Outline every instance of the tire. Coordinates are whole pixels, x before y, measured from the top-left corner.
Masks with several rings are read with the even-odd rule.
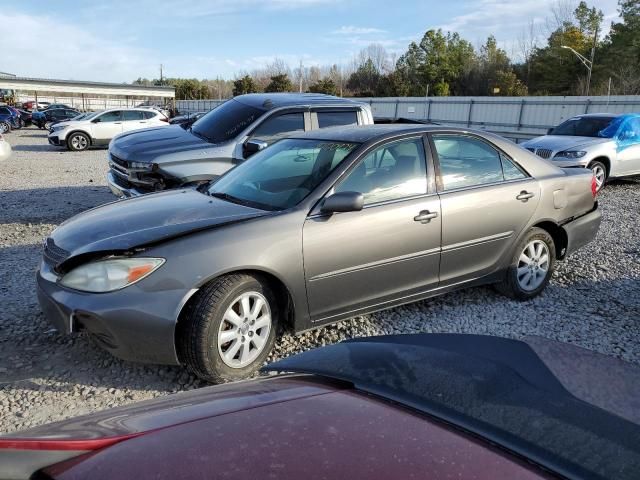
[[[176,336],[178,355],[181,362],[192,373],[206,382],[219,383],[245,378],[255,372],[264,362],[271,351],[276,337],[279,316],[278,303],[272,289],[261,278],[245,274],[232,274],[218,278],[199,291],[189,304],[179,322]],[[258,300],[265,302],[254,315]],[[223,333],[229,340],[224,343]],[[258,347],[257,339],[261,339]]]
[[[85,134],[81,132],[73,132],[67,139],[67,146],[68,150],[73,151],[83,151],[90,147],[90,141],[89,137]]]
[[[556,251],[553,239],[548,232],[540,228],[531,228],[515,249],[515,253],[502,281],[496,285],[496,289],[501,293],[511,298],[524,301],[536,297],[545,289],[552,275],[556,259]],[[524,257],[534,260],[527,263]]]
[[[11,131],[10,125],[6,122],[0,122],[0,134],[2,134],[7,133]]]
[[[595,191],[600,191],[604,186],[608,177],[606,165],[599,161],[594,161],[589,164],[588,168],[592,170],[593,174],[596,179],[596,186],[597,190]]]

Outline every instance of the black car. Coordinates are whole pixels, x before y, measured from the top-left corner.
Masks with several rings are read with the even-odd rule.
[[[17,109],[23,122],[24,126],[30,126],[32,123],[32,113],[25,110],[19,109]]]
[[[179,125],[186,129],[188,128],[196,121],[206,114],[208,112],[195,112],[193,113],[188,113],[174,117],[169,123],[173,125]]]
[[[68,120],[81,114],[83,112],[73,109],[64,109],[60,108],[58,109],[49,109],[42,112],[33,112],[32,116],[34,125],[35,123],[40,128],[44,128],[53,123]]]

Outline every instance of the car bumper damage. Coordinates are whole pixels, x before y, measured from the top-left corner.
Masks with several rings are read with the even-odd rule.
[[[127,287],[127,292],[121,291],[99,294],[84,293],[59,286],[52,269],[43,261],[37,273],[37,297],[43,312],[50,323],[62,334],[88,332],[100,346],[115,356],[125,360],[149,363],[173,365],[179,364],[175,348],[174,336],[177,319],[176,305],[183,305],[193,292],[183,289],[155,291],[143,290],[138,284]]]
[[[601,221],[601,212],[596,201],[594,208],[589,212],[579,217],[575,218],[564,224],[562,226],[567,235],[567,244],[565,256],[575,252],[595,239],[598,232]]]

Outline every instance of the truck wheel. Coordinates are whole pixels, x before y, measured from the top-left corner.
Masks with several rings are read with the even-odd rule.
[[[547,231],[540,228],[532,228],[518,245],[510,265],[505,274],[504,280],[496,285],[496,289],[501,293],[511,298],[519,300],[528,300],[540,294],[548,284],[555,265],[556,253],[554,241]]]
[[[89,147],[90,143],[89,137],[85,133],[77,132],[70,135],[67,140],[67,146],[69,150],[74,151],[81,151],[85,150]]]
[[[264,362],[272,349],[275,340],[279,315],[278,303],[272,290],[267,283],[255,276],[244,274],[232,274],[218,278],[199,291],[188,305],[178,325],[177,338],[177,348],[180,361],[194,374],[205,381],[216,383],[244,378],[255,372]]]
[[[607,168],[602,162],[598,161],[594,161],[589,164],[588,168],[592,170],[594,176],[596,181],[596,191],[602,190],[600,189],[604,187],[604,185],[607,179]]]

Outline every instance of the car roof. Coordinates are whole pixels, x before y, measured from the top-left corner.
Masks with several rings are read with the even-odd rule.
[[[353,126],[342,126],[318,129],[311,131],[291,134],[287,138],[305,138],[319,140],[338,141],[362,143],[376,139],[382,139],[404,133],[409,133],[413,132],[420,133],[432,131],[441,131],[470,132],[474,130],[452,127],[448,127],[420,124],[383,124],[379,125]]]
[[[577,117],[582,118],[615,118],[626,115],[627,114],[606,113],[591,113],[587,114],[581,114],[571,118],[573,118]]]
[[[335,105],[339,104],[350,105],[361,105],[361,103],[348,99],[329,95],[312,93],[257,93],[241,95],[232,99],[249,106],[265,110],[290,106],[323,105]]]
[[[607,358],[572,346],[545,339],[527,342],[491,336],[444,334],[417,334],[358,338],[295,355],[263,367],[266,372],[278,371],[313,374],[346,382],[360,391],[372,394],[428,414],[488,440],[566,478],[611,478],[635,480],[640,469],[640,415],[634,395],[627,390],[612,388],[611,372],[616,370]],[[640,382],[640,367],[629,364],[619,376],[625,382]]]

